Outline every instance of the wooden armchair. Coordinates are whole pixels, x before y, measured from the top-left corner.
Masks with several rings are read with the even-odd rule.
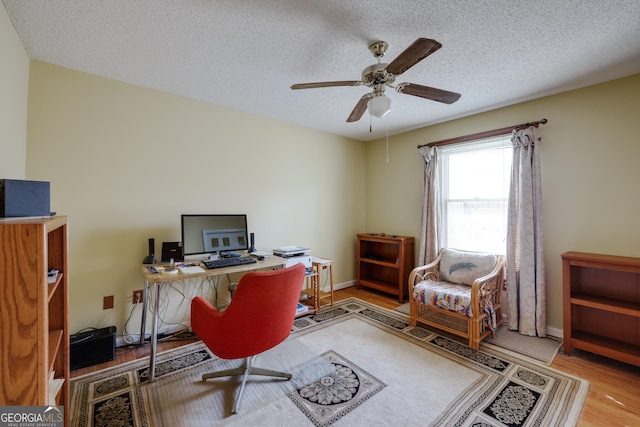
[[[494,336],[498,326],[502,325],[502,293],[505,259],[503,255],[457,250],[444,248],[434,261],[427,265],[416,267],[409,275],[410,323],[413,327],[419,322],[468,339],[468,346],[473,349],[479,349],[480,341],[490,334]]]

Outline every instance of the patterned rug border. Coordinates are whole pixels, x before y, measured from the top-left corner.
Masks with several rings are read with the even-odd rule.
[[[495,350],[504,352],[515,357],[520,357],[544,363],[545,365],[550,366],[557,355],[561,353],[563,341],[562,338],[548,336],[543,338],[539,337],[532,337],[519,335],[517,331],[509,331],[505,324],[498,329],[498,335],[495,341],[490,336],[480,342],[481,348],[494,348]],[[500,334],[509,333],[519,336],[521,339],[538,340],[544,340],[544,344],[547,348],[538,354],[528,353],[525,351],[516,349],[507,342],[500,341]],[[409,317],[409,302],[393,310]],[[448,334],[431,327],[422,325],[426,328],[438,334],[449,336]],[[455,339],[463,339],[456,336],[450,335]],[[466,340],[460,341],[465,342]]]
[[[79,381],[92,376],[103,374],[107,377],[109,373],[127,369],[139,365],[144,366],[148,365],[149,356],[133,360],[99,370],[100,371],[86,373],[72,378],[71,382]],[[202,342],[198,341],[160,352],[157,355],[156,363],[159,364],[168,360],[172,360],[183,353],[191,353],[193,349],[202,347]]]
[[[311,326],[322,327],[354,317],[406,339],[445,357],[456,360],[467,367],[472,367],[490,374],[493,378],[492,384],[488,385],[489,377],[485,378],[482,394],[467,393],[449,406],[432,425],[535,426],[575,425],[580,415],[590,384],[585,380],[552,368],[540,361],[494,345],[484,345],[478,350],[473,350],[455,338],[445,337],[420,325],[411,328],[407,315],[393,310],[386,309],[356,298],[352,297],[340,301],[330,308],[326,307],[318,313],[306,315],[295,321],[293,335],[303,333]],[[518,415],[499,413],[516,399],[523,400],[535,398],[531,407],[519,409],[527,413]],[[555,401],[555,396],[571,399],[563,405]],[[534,390],[524,391],[530,385]],[[552,412],[551,419],[544,418]],[[509,377],[517,380],[512,383]],[[500,416],[505,423],[499,421]]]
[[[321,327],[329,325],[328,321],[342,321],[341,315],[355,316],[389,332],[400,335],[419,344],[426,342],[437,336],[456,342],[471,352],[466,345],[466,340],[460,337],[444,333],[420,324],[412,328],[409,323],[409,316],[401,312],[384,308],[355,297],[351,297],[334,303],[334,307],[323,307],[319,312],[300,317],[295,321],[292,336],[303,331],[306,327],[311,326]],[[538,359],[532,358],[518,352],[489,343],[481,342],[480,352],[488,353],[497,357],[508,357],[517,360],[521,363],[537,365],[553,370],[550,365]],[[385,314],[377,321],[371,316],[358,312],[358,308],[353,308],[344,313],[337,315],[333,313],[333,309],[341,309],[350,304],[354,304],[365,307],[373,312]],[[310,325],[303,324],[307,318],[314,318]],[[582,378],[572,377],[578,381]],[[387,325],[385,321],[394,323]]]
[[[71,400],[71,426],[94,426],[95,419],[104,419],[104,425],[127,425],[145,427],[150,427],[147,408],[144,403],[142,388],[146,383],[146,379],[141,379],[148,370],[148,356],[77,377],[72,378],[70,386]],[[157,355],[157,377],[172,373],[171,365],[175,368],[175,362],[185,358],[191,366],[199,364],[207,360],[215,358],[202,342],[196,342],[162,352]],[[115,413],[119,418],[115,420],[108,418],[107,413]],[[124,420],[129,421],[129,424],[120,424]]]
[[[576,425],[590,384],[579,378],[556,370],[536,360],[522,357],[518,353],[501,351],[488,347],[483,347],[479,350],[471,350],[466,345],[419,326],[411,327],[405,314],[382,308],[356,298],[350,298],[335,303],[333,307],[326,307],[318,312],[296,318],[291,335],[291,339],[353,318],[358,319],[472,369],[483,373],[483,377],[458,396],[431,425],[448,425],[527,426]],[[129,399],[130,417],[138,420],[131,425],[150,426],[140,389],[144,384],[139,378],[149,360],[145,358],[73,378],[71,382],[72,402],[72,426],[93,425],[85,422],[95,414],[87,414],[87,399],[76,388],[91,379],[96,380],[111,381],[121,373],[136,368],[136,374],[131,374],[129,388],[124,399]],[[173,360],[183,356],[189,358],[189,354],[205,347],[199,342],[163,352],[158,354],[158,366],[166,363],[171,364]],[[515,416],[506,406],[515,399],[524,406]],[[75,419],[78,415],[84,420],[85,424],[78,424]],[[311,422],[317,425],[329,425],[335,421],[323,424],[316,420]],[[193,363],[201,363],[199,355]],[[82,408],[76,409],[79,404]]]

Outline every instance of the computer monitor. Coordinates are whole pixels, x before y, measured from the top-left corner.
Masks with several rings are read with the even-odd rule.
[[[242,214],[182,214],[181,220],[182,246],[184,255],[191,255],[208,254],[229,251],[239,251],[248,249],[248,236],[246,215]]]

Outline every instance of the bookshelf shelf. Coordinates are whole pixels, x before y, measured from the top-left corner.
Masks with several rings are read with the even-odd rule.
[[[563,271],[563,314],[564,352],[570,355],[573,348],[577,348],[635,365],[640,366],[640,258],[623,257],[575,252],[568,252],[562,255]]]
[[[399,302],[403,302],[408,288],[408,276],[414,265],[414,238],[406,236],[371,234],[358,234],[357,239],[358,285],[375,289],[398,296]]]

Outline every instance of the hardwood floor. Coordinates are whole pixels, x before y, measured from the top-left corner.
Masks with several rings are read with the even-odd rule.
[[[590,382],[589,391],[577,426],[640,426],[640,368],[581,351],[575,351],[571,357],[561,354],[557,355],[552,365],[555,369],[577,376]],[[396,297],[372,290],[363,288],[350,287],[335,292],[335,299],[339,301],[353,296],[385,308],[393,310],[400,305]],[[149,345],[139,348],[118,348],[114,361],[72,371],[72,377],[78,376],[147,356],[149,355]],[[159,342],[158,351],[163,351],[196,341],[191,335],[182,338]]]

